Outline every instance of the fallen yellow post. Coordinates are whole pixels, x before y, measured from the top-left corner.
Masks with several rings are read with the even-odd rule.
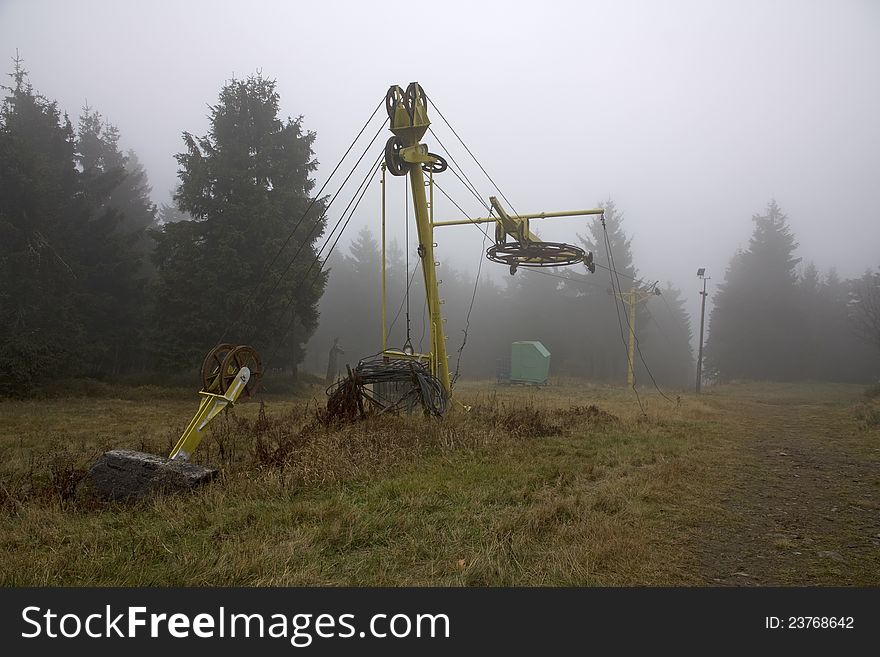
[[[212,419],[223,410],[229,406],[233,406],[238,398],[245,389],[251,375],[250,368],[242,367],[237,373],[233,382],[228,388],[224,396],[204,391],[198,393],[204,397],[198,411],[188,425],[170,454],[169,459],[187,461],[203,439],[205,429]]]

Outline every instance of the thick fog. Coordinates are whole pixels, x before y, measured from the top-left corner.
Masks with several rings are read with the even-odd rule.
[[[623,214],[639,276],[680,287],[692,320],[699,317],[697,267],[706,267],[715,286],[737,248],[748,246],[753,216],[776,199],[800,245],[797,254],[823,271],[834,266],[842,277],[855,277],[880,263],[880,6],[875,2],[478,2],[406,3],[376,2],[52,2],[24,0],[0,3],[0,49],[9,72],[17,49],[36,89],[59,103],[75,121],[86,102],[119,128],[121,147],[134,149],[146,169],[156,203],[168,202],[177,181],[174,154],[183,151],[182,132],[206,133],[208,109],[226,80],[259,72],[277,80],[283,111],[316,133],[319,187],[390,85],[418,80],[520,213],[588,208],[612,198]],[[481,248],[481,233],[465,226],[437,231],[438,259],[474,273]],[[495,192],[433,112],[435,129],[486,197]],[[547,239],[574,242],[590,220],[563,219],[532,225]],[[374,186],[342,240],[343,245],[367,224],[378,234],[378,185]],[[472,216],[485,212],[448,173],[441,183]],[[402,183],[390,182],[393,233],[402,241]],[[457,209],[438,199],[437,218],[461,218]],[[482,270],[501,280],[508,272],[489,263]],[[377,156],[387,132],[373,146]]]

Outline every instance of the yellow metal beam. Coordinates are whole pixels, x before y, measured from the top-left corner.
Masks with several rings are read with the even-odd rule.
[[[604,213],[604,209],[598,208],[596,209],[567,211],[561,212],[544,212],[531,214],[515,215],[510,215],[511,218],[517,220],[524,220],[550,218],[572,217],[576,217],[592,215],[600,215]],[[451,226],[471,224],[496,223],[497,217],[489,217],[487,218],[481,218],[454,220],[434,222],[434,227]]]
[[[225,395],[219,395],[204,391],[199,392],[203,399],[197,412],[188,425],[169,455],[170,459],[187,461],[203,439],[206,427],[217,414],[228,406],[232,406],[244,390],[251,376],[250,368],[244,367],[239,370]]]
[[[448,394],[451,394],[451,384],[446,347],[446,341],[437,281],[436,268],[438,264],[434,259],[433,227],[431,226],[425,190],[425,178],[421,166],[416,165],[409,168],[414,210],[419,240],[419,254],[421,259],[431,328],[431,352],[434,356],[435,374]]]

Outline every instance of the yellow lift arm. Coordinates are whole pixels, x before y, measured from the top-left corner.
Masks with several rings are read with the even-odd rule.
[[[189,424],[170,453],[169,458],[175,460],[188,460],[203,439],[205,430],[210,421],[225,408],[233,406],[247,386],[251,376],[250,370],[246,367],[242,367],[238,372],[232,384],[224,394],[220,395],[204,391],[198,391],[203,398],[198,411]]]
[[[223,410],[232,407],[242,396],[246,399],[252,395],[263,374],[262,360],[256,350],[249,346],[219,343],[206,356],[201,369],[203,389],[198,392],[203,397],[198,410],[189,423],[169,455],[170,460],[188,460],[203,439],[207,425]]]

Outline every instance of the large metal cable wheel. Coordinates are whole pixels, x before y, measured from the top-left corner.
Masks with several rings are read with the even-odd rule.
[[[488,259],[498,263],[509,265],[512,274],[519,267],[543,267],[566,266],[586,262],[587,254],[583,248],[564,243],[543,242],[517,242],[497,243],[488,248],[486,254]]]
[[[259,384],[263,374],[263,368],[261,359],[257,351],[252,347],[240,344],[227,353],[220,368],[219,383],[221,394],[225,394],[235,379],[237,374],[242,367],[247,367],[250,371],[250,378],[241,394],[242,400],[253,396]]]
[[[389,173],[395,176],[404,176],[409,170],[410,165],[401,159],[400,152],[403,147],[403,143],[400,137],[396,136],[392,136],[387,140],[385,148],[385,162]]]
[[[208,354],[203,362],[201,369],[202,385],[202,390],[208,392],[217,393],[220,387],[220,375],[222,364],[227,355],[234,349],[236,345],[227,343],[222,343],[215,346]]]

